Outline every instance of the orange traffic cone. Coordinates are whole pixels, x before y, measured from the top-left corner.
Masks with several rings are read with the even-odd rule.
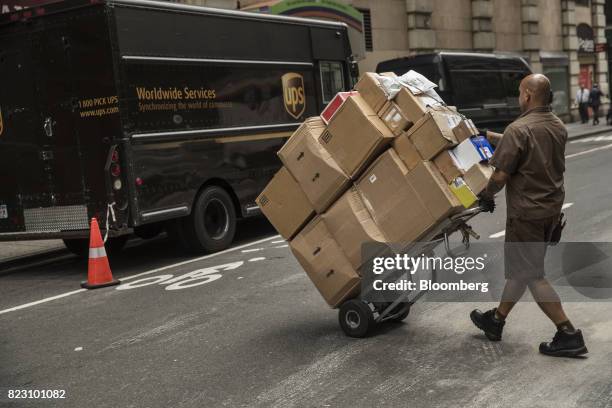
[[[91,222],[90,231],[89,259],[88,264],[88,281],[80,283],[83,288],[92,289],[121,284],[120,281],[113,278],[106,253],[98,224],[96,218],[92,218]]]

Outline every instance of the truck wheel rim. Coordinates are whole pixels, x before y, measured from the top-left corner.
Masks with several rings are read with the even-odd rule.
[[[209,236],[213,239],[218,240],[223,238],[227,233],[229,229],[229,214],[227,208],[221,200],[214,198],[207,203],[204,212],[204,226]]]
[[[360,325],[360,317],[358,312],[351,310],[346,313],[345,317],[345,321],[348,327],[352,328],[350,329],[355,329],[359,327]]]

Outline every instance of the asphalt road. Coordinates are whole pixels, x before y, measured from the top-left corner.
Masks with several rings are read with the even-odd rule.
[[[564,305],[573,322],[584,331],[590,354],[585,359],[555,359],[537,354],[538,343],[551,338],[555,329],[533,303],[520,303],[508,320],[502,343],[489,343],[469,322],[468,313],[476,306],[487,308],[490,304],[417,302],[405,323],[384,324],[372,337],[359,340],[345,337],[337,324],[337,312],[328,308],[282,241],[264,220],[252,220],[244,225],[236,247],[222,253],[196,258],[184,256],[165,239],[135,244],[110,260],[115,276],[124,280],[121,286],[81,292],[78,284],[86,275],[86,264],[69,256],[40,265],[0,274],[0,407],[217,407],[221,406],[302,407],[356,407],[385,406],[436,407],[459,406],[482,407],[612,407],[612,309],[609,302],[575,302]],[[566,212],[570,221],[563,239],[569,241],[612,241],[612,189],[607,175],[612,174],[612,137],[577,141],[568,145]],[[505,209],[500,198],[497,213],[480,215],[471,223],[484,240],[502,241]],[[65,390],[65,399],[52,400],[8,399],[8,391],[13,390]]]

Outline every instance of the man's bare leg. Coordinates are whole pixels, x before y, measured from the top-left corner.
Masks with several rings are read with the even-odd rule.
[[[558,295],[554,289],[547,280],[543,278],[529,282],[528,286],[535,300],[540,308],[553,323],[558,327],[561,325],[566,324],[568,331],[573,331],[574,329],[565,313]]]
[[[495,318],[503,320],[506,318],[516,303],[518,302],[525,292],[527,288],[527,283],[521,281],[508,279],[505,285],[500,303],[497,309],[496,308]]]

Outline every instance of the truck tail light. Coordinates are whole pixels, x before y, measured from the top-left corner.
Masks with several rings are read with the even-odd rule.
[[[120,177],[121,173],[121,168],[119,164],[115,163],[113,163],[110,168],[110,171],[113,177]]]

